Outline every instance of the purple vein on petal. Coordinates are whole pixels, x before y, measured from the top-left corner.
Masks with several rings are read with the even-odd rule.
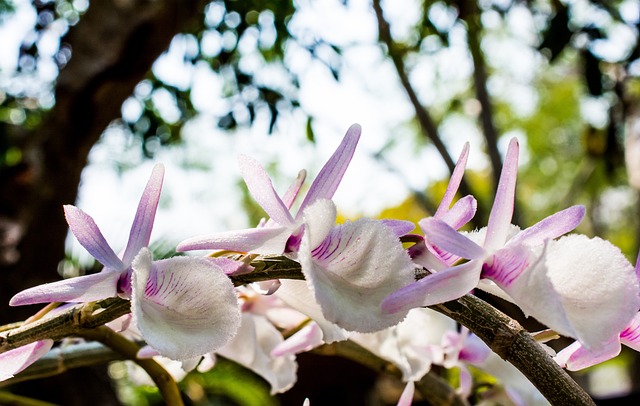
[[[335,192],[351,160],[360,137],[361,131],[360,125],[354,124],[348,130],[341,143],[334,153],[321,170],[311,186],[301,205],[297,218],[300,218],[305,207],[319,199],[331,199]]]
[[[123,262],[128,265],[133,261],[133,258],[137,255],[141,248],[148,246],[159,201],[161,192],[164,174],[164,166],[158,163],[154,168],[141,197],[131,229],[127,246],[123,255]]]
[[[504,162],[493,206],[489,217],[484,245],[487,250],[491,251],[503,246],[506,241],[513,213],[518,163],[519,145],[515,137],[511,139]]]
[[[456,164],[447,188],[434,216],[436,218],[440,218],[449,209],[461,182],[466,165],[469,152],[469,143],[466,142]]]
[[[286,205],[278,195],[274,188],[271,180],[260,164],[252,158],[245,155],[238,155],[238,161],[241,172],[249,191],[253,197],[271,218],[277,223],[283,226],[294,226],[294,221]]]
[[[77,207],[70,205],[65,205],[64,210],[66,219],[72,232],[82,246],[97,260],[106,267],[116,270],[123,270],[125,267],[123,263],[117,256],[108,244],[92,217],[85,213]]]

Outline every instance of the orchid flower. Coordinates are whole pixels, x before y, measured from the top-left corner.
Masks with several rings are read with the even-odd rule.
[[[302,216],[305,209],[318,200],[332,198],[352,158],[360,136],[361,130],[360,125],[354,124],[348,130],[340,145],[321,170],[310,188],[294,219],[289,210],[298,194],[304,178],[304,172],[301,173],[282,199],[278,196],[268,175],[257,161],[245,155],[240,155],[238,160],[241,171],[250,193],[271,218],[261,227],[194,237],[181,242],[177,247],[177,251],[185,251],[207,249],[221,249],[262,254],[279,254],[297,251],[303,231]]]
[[[460,375],[459,377],[460,385],[456,391],[466,398],[471,394],[473,386],[473,380],[472,375],[466,364],[470,364],[476,366],[480,366],[489,356],[492,350],[479,338],[470,332],[465,326],[460,332],[452,330],[445,333],[442,338],[442,344],[444,355],[442,362],[443,366],[448,369],[458,367]]]
[[[49,352],[55,341],[48,339],[44,340],[40,340],[12,350],[0,354],[0,382],[4,381],[13,377],[17,374],[22,371]]]
[[[613,337],[598,352],[590,351],[578,341],[577,341],[560,351],[554,359],[562,366],[570,370],[574,371],[586,368],[616,357],[621,351],[621,343],[637,351],[640,351],[640,313],[636,313],[630,322],[618,335]],[[639,254],[635,265],[636,276],[640,278],[640,254]]]
[[[148,246],[161,190],[164,171],[163,165],[156,165],[142,195],[122,258],[118,257],[106,241],[93,219],[77,207],[68,205],[64,207],[67,221],[72,232],[86,250],[106,267],[99,273],[37,286],[18,293],[9,301],[12,306],[51,302],[87,302],[117,296],[131,299],[133,318],[146,341],[162,355],[178,360],[191,358],[213,350],[223,345],[235,334],[240,322],[240,314],[233,285],[226,275],[236,271],[243,265],[229,260],[209,258],[178,257],[160,261],[152,261]]]
[[[306,317],[294,311],[289,311],[283,303],[273,296],[266,296],[259,294],[249,287],[238,287],[237,291],[240,297],[242,312],[242,320],[236,336],[226,344],[212,353],[206,354],[203,361],[198,367],[198,371],[205,372],[212,368],[215,364],[216,356],[219,355],[231,360],[251,370],[265,379],[271,386],[271,395],[284,392],[291,388],[296,382],[297,363],[293,353],[275,353],[277,348],[282,345],[284,339],[280,329],[287,329],[299,324]]]
[[[492,279],[525,313],[532,316],[561,334],[577,338],[589,347],[599,347],[608,341],[612,331],[620,331],[631,318],[630,309],[638,308],[637,282],[632,268],[617,249],[604,240],[573,236],[556,241],[554,239],[574,229],[584,216],[584,206],[574,206],[546,218],[529,228],[520,232],[510,222],[513,212],[518,153],[518,144],[515,138],[510,142],[488,225],[484,231],[484,242],[482,247],[441,220],[425,219],[424,226],[428,239],[439,248],[471,261],[436,272],[403,288],[386,298],[382,305],[383,310],[390,313],[417,306],[427,306],[459,298],[476,287],[482,278]],[[607,269],[606,279],[602,277],[600,271]]]
[[[378,331],[399,323],[406,315],[408,311],[386,314],[381,311],[380,304],[386,296],[415,280],[415,267],[399,240],[399,236],[406,233],[411,224],[406,227],[399,226],[392,228],[382,222],[365,218],[333,227],[337,215],[335,205],[330,200],[320,200],[304,211],[305,228],[298,256],[307,283],[327,320],[347,330],[365,333]]]
[[[469,150],[469,143],[465,143],[462,151],[458,159],[444,195],[437,209],[432,218],[440,220],[457,230],[467,223],[475,214],[477,207],[476,199],[471,194],[460,199],[452,206],[451,205],[460,185],[467,162]],[[432,271],[440,270],[453,265],[456,261],[460,259],[459,257],[440,249],[435,245],[423,238],[423,240],[409,248],[408,251],[414,263],[422,266]],[[427,227],[426,219],[423,219],[418,223],[423,230]]]
[[[178,244],[178,251],[198,249],[223,249],[274,254],[288,253],[297,257],[302,266],[302,270],[326,320],[347,330],[363,332],[377,331],[398,323],[407,313],[383,314],[379,307],[381,301],[388,294],[411,282],[415,276],[414,267],[398,238],[415,227],[409,222],[388,220],[382,221],[363,219],[335,227],[336,208],[331,200],[353,156],[361,131],[359,125],[353,125],[347,132],[342,142],[314,181],[294,218],[288,210],[299,190],[298,182],[294,183],[282,200],[275,191],[271,181],[260,165],[249,157],[241,156],[239,162],[246,183],[251,194],[271,218],[262,227],[193,238]]]

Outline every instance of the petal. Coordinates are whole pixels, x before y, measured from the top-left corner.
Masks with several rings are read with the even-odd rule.
[[[575,371],[583,369],[600,363],[616,357],[620,353],[621,349],[620,341],[615,337],[603,346],[601,350],[596,353],[589,351],[577,341],[572,344],[561,351],[556,355],[555,359],[561,366],[565,366],[567,370]]]
[[[387,296],[382,303],[382,310],[387,313],[392,313],[406,310],[417,307],[429,306],[457,299],[468,293],[476,287],[480,279],[482,264],[480,261],[474,260],[461,265],[445,269],[425,277]]]
[[[599,352],[600,348],[625,329],[636,315],[640,306],[639,287],[634,268],[627,260],[620,250],[607,241],[599,238],[589,238],[583,235],[569,235],[549,243],[546,263],[548,276],[561,299],[564,310],[576,333],[575,337],[588,349],[593,352]]]
[[[504,245],[506,241],[513,212],[518,164],[519,145],[516,138],[512,138],[510,142],[504,162],[493,206],[489,217],[484,245],[486,251],[492,251]]]
[[[301,217],[301,214],[306,207],[319,199],[331,199],[335,192],[351,160],[358,142],[361,132],[361,128],[358,124],[354,124],[349,128],[342,141],[334,153],[321,170],[311,186],[301,205],[297,218]]]
[[[532,263],[539,259],[525,246],[517,245],[507,247],[499,250],[494,253],[489,260],[486,260],[483,268],[482,277],[490,279],[502,287],[508,287],[525,271],[529,268]]]
[[[123,262],[128,266],[133,260],[140,250],[140,249],[149,245],[150,238],[161,192],[164,174],[164,166],[158,163],[154,168],[141,197],[133,223],[131,228],[127,246],[123,255]]]
[[[409,381],[405,387],[398,401],[397,406],[409,406],[412,404],[415,390],[415,385],[413,381]]]
[[[132,310],[134,321],[148,344],[158,350],[160,354],[175,360],[186,360],[215,350],[226,344],[235,334],[240,324],[240,311],[232,282],[215,263],[204,258],[184,257],[176,257],[160,261],[152,262],[149,250],[144,247],[133,261],[132,288]]]
[[[529,264],[522,270],[518,270],[516,278],[509,278],[508,283],[496,282],[514,301],[521,309],[527,317],[531,316],[560,334],[576,338],[576,333],[565,310],[561,296],[556,291],[548,275],[548,269],[546,264],[548,253],[547,246],[555,241],[551,240],[545,245],[541,253],[536,254],[521,252],[521,255],[528,257],[522,261]],[[497,261],[509,261],[509,259],[500,257],[500,249]],[[510,267],[506,263],[505,268]],[[516,258],[514,262],[518,262]]]
[[[299,353],[306,352],[325,343],[322,339],[323,334],[318,324],[314,322],[310,322],[303,327],[274,348],[271,352],[272,356],[294,355]]]
[[[242,315],[242,322],[237,334],[232,341],[217,351],[219,355],[234,361],[251,370],[265,379],[271,386],[271,395],[284,392],[291,388],[296,381],[297,365],[294,355],[278,356],[271,356],[272,351],[283,342],[283,336],[265,317],[246,313]]]
[[[117,286],[121,273],[107,269],[95,274],[81,276],[32,287],[16,294],[10,301],[10,306],[17,306],[34,304],[39,303],[62,302],[73,302],[77,303],[88,302],[117,296]]]
[[[282,285],[275,294],[279,298],[292,308],[307,316],[318,324],[323,333],[322,338],[326,344],[346,340],[348,336],[347,332],[343,329],[325,318],[319,305],[314,298],[305,281],[297,280],[281,280]]]
[[[439,217],[437,215],[433,217],[446,223],[456,230],[460,228],[473,218],[477,209],[477,200],[472,196],[468,195],[457,201],[452,208]]]
[[[230,276],[235,276],[242,275],[253,272],[256,269],[248,263],[240,261],[233,260],[229,258],[221,257],[215,257],[211,258],[208,258],[208,260],[215,263],[222,270],[225,275]]]
[[[466,142],[458,159],[444,195],[436,212],[434,217],[439,219],[447,213],[460,185],[466,165],[470,146],[468,142]]]
[[[620,339],[622,343],[635,350],[640,352],[640,313],[637,313],[629,324],[620,334]]]
[[[485,250],[465,236],[461,234],[444,222],[433,218],[427,218],[420,221],[419,224],[425,234],[428,242],[449,253],[468,259],[479,259],[485,257]]]
[[[11,378],[15,375],[22,371],[42,357],[52,348],[54,341],[49,339],[36,341],[27,345],[0,354],[0,381],[4,381]]]
[[[222,249],[241,252],[250,252],[262,254],[278,254],[283,252],[287,241],[291,234],[291,230],[283,227],[263,227],[223,232],[214,234],[198,236],[187,239],[178,244],[176,250],[179,252],[195,250],[201,250]]]
[[[547,239],[555,239],[571,231],[577,227],[582,220],[585,214],[585,206],[577,205],[566,209],[547,217],[530,227],[515,235],[507,244],[511,244],[541,245]]]
[[[315,230],[314,223],[308,223],[298,257],[304,274],[326,319],[350,331],[364,332],[373,332],[398,324],[405,316],[407,311],[391,314],[382,312],[380,308],[383,299],[389,294],[414,281],[414,266],[398,239],[389,228],[374,219],[361,219],[353,223],[349,222],[334,228],[322,244],[312,250],[310,244]]]
[[[304,221],[306,233],[309,238],[309,244],[308,246],[314,249],[325,243],[326,238],[335,225],[337,214],[337,210],[335,205],[331,200],[321,199],[316,201],[304,210],[303,223]],[[313,227],[313,232],[309,231],[309,227]]]
[[[285,227],[293,227],[294,221],[287,207],[275,191],[271,180],[260,164],[252,158],[245,155],[238,155],[238,161],[242,175],[252,196],[272,219],[278,224]]]
[[[282,199],[283,202],[288,209],[292,209],[291,208],[294,202],[297,197],[306,178],[307,173],[305,169],[299,171],[298,175],[287,191],[285,193]],[[272,227],[275,225],[275,221],[271,218],[269,218],[264,225],[264,227]]]
[[[290,209],[298,195],[304,182],[306,178],[307,173],[305,169],[300,170],[296,178],[289,188],[285,193],[282,199],[286,207]]]
[[[386,226],[390,228],[397,237],[401,237],[409,233],[415,229],[415,225],[410,221],[389,219],[381,219],[380,222]]]
[[[64,209],[66,219],[72,232],[82,246],[97,260],[106,267],[119,271],[123,271],[126,267],[110,247],[106,241],[100,230],[91,217],[75,206],[65,204]]]

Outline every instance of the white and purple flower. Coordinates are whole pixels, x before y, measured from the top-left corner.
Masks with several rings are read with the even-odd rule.
[[[223,345],[232,338],[240,324],[240,312],[233,285],[227,276],[245,265],[226,259],[179,257],[153,262],[148,246],[161,191],[164,171],[163,165],[156,165],[141,197],[126,248],[121,258],[116,255],[91,217],[74,206],[65,206],[65,214],[71,230],[83,247],[105,266],[99,273],[37,286],[18,293],[9,301],[12,306],[52,302],[87,302],[117,296],[131,299],[133,318],[147,343],[162,355],[178,360],[188,359],[214,350]]]

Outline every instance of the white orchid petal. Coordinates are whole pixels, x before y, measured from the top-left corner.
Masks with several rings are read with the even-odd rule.
[[[522,254],[530,264],[523,272],[518,272],[518,277],[510,280],[508,284],[497,283],[515,302],[519,306],[526,316],[531,316],[560,334],[571,337],[575,337],[576,333],[563,306],[562,298],[555,290],[553,285],[547,274],[548,270],[546,265],[547,253],[547,245],[554,241],[549,241],[540,254],[531,252]]]
[[[236,333],[240,320],[240,312],[232,282],[215,263],[205,258],[177,257],[152,263],[150,252],[145,247],[133,261],[132,300],[132,311],[134,320],[146,341],[161,354],[175,360],[186,360],[213,351],[228,342]]]
[[[296,381],[297,364],[293,355],[279,356],[274,357],[270,354],[283,340],[281,333],[263,316],[244,313],[242,317],[242,321],[237,334],[233,340],[216,352],[220,355],[232,360],[248,368],[265,379],[271,386],[271,395],[284,392],[291,388]]]
[[[577,341],[575,342],[558,353],[554,359],[562,366],[569,370],[574,371],[580,370],[603,362],[613,358],[619,354],[621,350],[620,340],[613,338],[605,344],[602,347],[597,353],[589,351]]]
[[[564,310],[577,334],[576,338],[591,351],[598,352],[600,347],[608,342],[612,336],[617,336],[632,320],[640,307],[639,287],[634,268],[626,259],[619,249],[607,241],[596,237],[591,239],[583,235],[569,235],[549,243],[546,263],[549,277],[555,290],[562,299]]]
[[[294,355],[299,353],[306,352],[325,343],[322,339],[323,334],[321,329],[318,324],[314,322],[310,322],[303,327],[274,348],[271,352],[271,356],[277,356]]]
[[[278,297],[289,306],[310,318],[319,325],[323,334],[322,339],[327,344],[348,339],[348,333],[343,329],[325,318],[319,305],[316,301],[312,292],[305,281],[297,280],[281,280],[281,286],[275,294]]]
[[[415,385],[413,381],[409,381],[405,387],[398,401],[397,406],[409,406],[412,404],[415,390]]]
[[[416,307],[428,306],[445,302],[457,299],[466,294],[476,287],[480,279],[482,264],[480,261],[474,260],[464,264],[442,270],[421,279],[402,288],[386,297],[382,303],[382,311],[390,313],[404,311]]]
[[[305,234],[310,235],[309,247],[315,248],[321,245],[324,241],[326,237],[331,231],[335,225],[337,214],[337,210],[335,205],[331,200],[321,199],[316,201],[304,210],[303,222],[309,225],[310,221],[313,225],[313,233],[306,229]]]
[[[4,381],[11,378],[15,375],[22,371],[42,357],[52,348],[54,341],[49,339],[37,341],[1,354],[0,355],[0,381]]]
[[[327,320],[331,321],[348,330],[362,332],[374,332],[396,324],[405,317],[406,311],[393,314],[385,314],[380,311],[380,303],[389,294],[414,281],[414,267],[399,241],[390,229],[379,222],[371,219],[361,219],[353,223],[347,223],[333,228],[322,244],[315,248],[310,245],[315,231],[314,223],[311,218],[307,224],[299,254],[302,270]]]
[[[223,249],[242,252],[250,252],[262,254],[273,254],[282,253],[287,241],[291,234],[291,230],[283,227],[264,227],[262,228],[256,228],[224,232],[214,234],[198,236],[187,239],[179,243],[176,250],[180,252],[195,250],[200,250]]]
[[[10,301],[10,306],[16,306],[40,303],[61,302],[71,302],[78,303],[89,302],[115,296],[117,295],[117,286],[121,273],[116,271],[105,270],[95,274],[81,276],[36,286],[25,290],[15,295]]]

